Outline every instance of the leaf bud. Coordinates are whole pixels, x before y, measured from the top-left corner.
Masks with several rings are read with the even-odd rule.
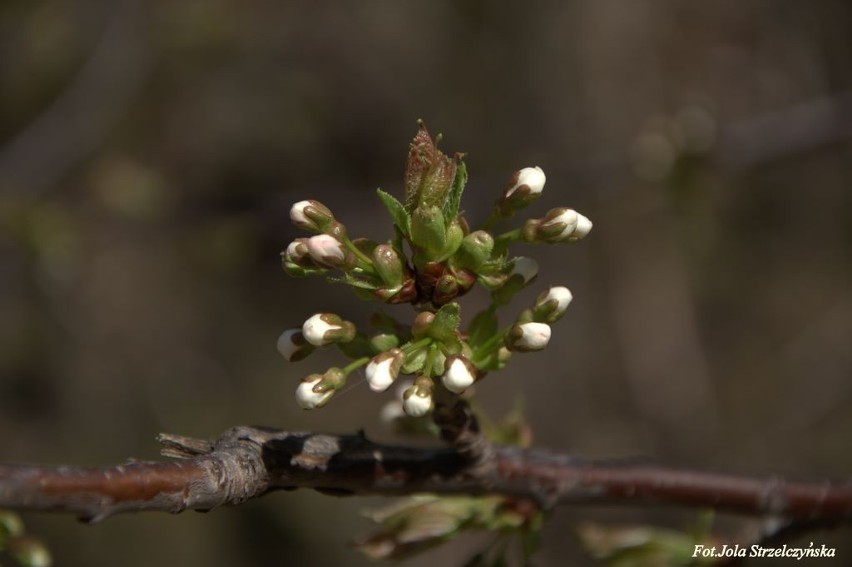
[[[403,277],[403,264],[400,256],[394,248],[387,244],[382,244],[375,247],[372,252],[372,258],[374,266],[379,275],[387,286],[397,288],[402,285]]]
[[[465,236],[455,256],[455,264],[473,271],[477,271],[483,263],[489,259],[494,247],[494,240],[492,236],[489,232],[483,230],[479,230]]]

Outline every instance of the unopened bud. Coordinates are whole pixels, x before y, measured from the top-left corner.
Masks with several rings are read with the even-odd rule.
[[[527,257],[519,257],[515,259],[509,275],[510,280],[516,276],[520,276],[520,282],[525,285],[533,280],[538,275],[538,264],[534,259]]]
[[[568,288],[561,286],[555,286],[542,293],[537,297],[533,311],[533,319],[536,321],[551,324],[557,321],[562,317],[573,298],[572,294]]]
[[[318,313],[306,320],[302,328],[302,332],[306,340],[314,346],[323,346],[335,342],[345,343],[350,341],[354,338],[356,330],[354,324],[344,320],[336,314],[324,313]]]
[[[365,370],[366,378],[370,388],[375,392],[382,392],[388,389],[398,375],[405,358],[405,356],[400,349],[394,348],[389,351],[381,353],[373,358],[367,366]]]
[[[442,210],[436,206],[421,206],[416,208],[411,216],[410,230],[412,243],[421,248],[426,254],[428,259],[433,259],[440,256],[447,246],[447,234]]]
[[[588,218],[572,209],[566,208],[556,208],[550,210],[544,218],[527,221],[522,231],[523,239],[529,242],[537,241],[550,243],[563,242],[572,242],[584,237],[591,231],[592,223]]]
[[[277,344],[277,349],[288,362],[294,362],[300,360],[306,357],[314,351],[315,347],[307,342],[301,328],[285,330],[278,339]]]
[[[513,325],[506,337],[505,342],[506,347],[511,351],[524,352],[538,351],[544,349],[547,345],[551,336],[551,330],[550,326],[544,323],[532,322],[526,322]]]
[[[432,380],[425,376],[419,376],[415,381],[414,385],[407,389],[403,394],[403,408],[406,414],[412,417],[423,417],[433,409],[432,387],[433,389]]]
[[[353,256],[351,252],[345,249],[343,245],[339,240],[329,235],[321,234],[310,238],[307,242],[308,251],[312,260],[317,264],[321,266],[333,268],[343,268],[353,263]]]
[[[325,231],[330,223],[334,221],[333,215],[329,209],[320,202],[313,200],[305,200],[296,203],[291,207],[290,214],[291,221],[298,227],[310,231],[319,233]]]
[[[389,287],[397,287],[402,284],[403,276],[403,264],[399,255],[392,246],[386,244],[382,244],[375,247],[372,252],[373,265],[381,278]]]
[[[568,238],[569,241],[575,241],[584,238],[592,229],[593,225],[590,219],[583,215],[577,212],[578,216],[578,220],[577,225],[574,231]]]
[[[456,217],[449,225],[446,230],[445,246],[441,254],[442,259],[450,256],[456,253],[462,243],[465,233],[463,226],[460,220]]]
[[[283,255],[285,260],[304,267],[311,267],[315,266],[310,256],[308,246],[308,238],[297,238],[288,245]]]
[[[457,280],[453,275],[447,273],[437,281],[433,292],[432,301],[435,306],[440,306],[447,303],[456,297],[459,293],[459,286]]]
[[[303,409],[314,409],[323,405],[333,396],[334,392],[333,390],[318,392],[313,389],[322,381],[322,374],[311,374],[302,380],[296,390],[296,396],[297,404]]]
[[[445,388],[453,393],[460,394],[472,385],[476,379],[478,371],[471,361],[460,355],[452,355],[446,359],[445,366],[445,372],[442,377],[442,382]]]
[[[507,217],[538,199],[545,185],[546,177],[542,169],[536,166],[524,168],[518,171],[511,177],[502,197],[498,202],[497,206],[503,216]]]
[[[417,315],[412,325],[412,334],[414,338],[419,338],[427,336],[431,326],[435,318],[435,313],[428,311],[423,311]]]
[[[492,235],[486,231],[480,230],[469,234],[463,239],[460,247],[456,254],[455,259],[458,265],[471,270],[477,271],[483,263],[489,259],[494,245],[494,241]]]

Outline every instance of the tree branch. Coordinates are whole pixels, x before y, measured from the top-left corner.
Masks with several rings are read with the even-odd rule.
[[[167,434],[160,435],[164,455],[181,458],[170,462],[130,462],[112,467],[0,465],[0,509],[70,512],[92,523],[119,512],[154,510],[176,513],[187,509],[208,510],[227,504],[234,505],[279,489],[310,488],[337,495],[374,495],[397,496],[424,492],[440,494],[500,494],[533,500],[543,507],[565,504],[671,505],[712,508],[745,515],[770,515],[798,521],[852,522],[852,482],[793,482],[774,477],[759,478],[675,469],[626,461],[587,461],[550,452],[502,446],[493,447],[491,467],[467,458],[459,449],[405,448],[372,443],[362,435],[336,436],[240,426],[227,431],[214,443]]]

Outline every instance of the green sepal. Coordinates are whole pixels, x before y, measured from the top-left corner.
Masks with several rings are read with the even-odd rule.
[[[410,216],[403,205],[396,198],[380,189],[377,189],[377,195],[387,209],[395,225],[406,238],[410,233]]]
[[[317,268],[306,268],[292,262],[286,260],[282,262],[282,269],[291,277],[304,277],[328,274],[329,270],[325,268],[315,267]]]

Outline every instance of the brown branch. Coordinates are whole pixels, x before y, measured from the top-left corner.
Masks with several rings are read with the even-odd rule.
[[[249,427],[232,428],[213,443],[171,435],[160,435],[165,454],[183,458],[173,462],[129,462],[112,468],[0,465],[0,508],[69,512],[93,522],[115,513],[148,510],[179,512],[186,509],[207,510],[226,504],[234,505],[277,489],[311,488],[336,495],[365,494],[394,496],[425,492],[441,494],[500,494],[534,500],[544,507],[563,504],[673,505],[710,508],[747,515],[770,515],[798,521],[852,522],[852,482],[793,482],[775,478],[758,478],[682,470],[625,461],[586,461],[545,451],[493,446],[492,467],[471,461],[457,449],[403,448],[374,443],[361,436],[336,436]]]

